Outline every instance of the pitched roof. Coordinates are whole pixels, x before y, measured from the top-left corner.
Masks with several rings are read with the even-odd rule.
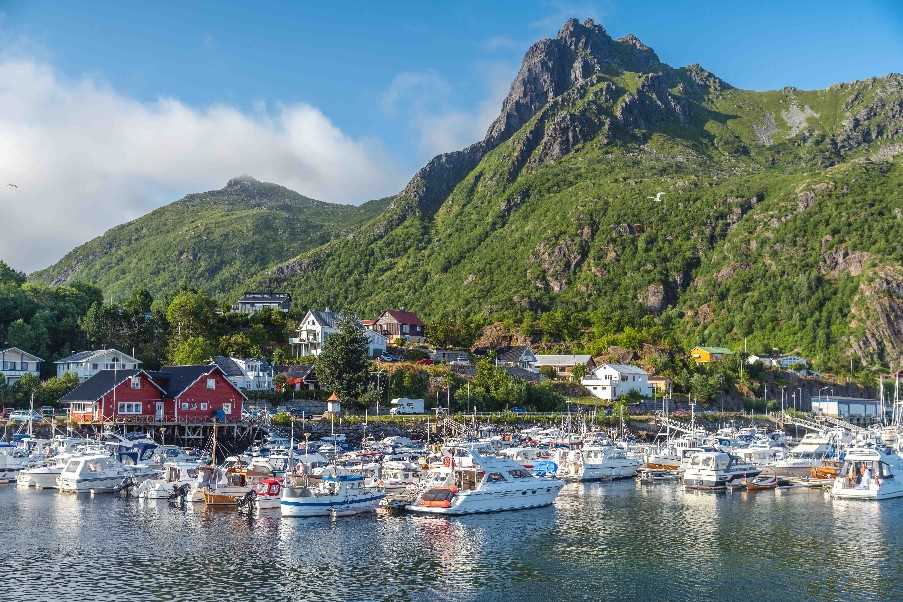
[[[615,364],[607,363],[599,366],[599,369],[609,368],[619,373],[626,374],[646,375],[648,373],[643,368],[627,364]]]
[[[191,385],[204,375],[218,369],[222,371],[216,364],[202,365],[166,366],[157,371],[149,373],[154,380],[163,387],[168,397],[175,398],[183,392]]]
[[[712,354],[726,355],[733,354],[733,351],[729,349],[724,347],[708,346],[697,346],[697,348]]]
[[[570,366],[578,364],[586,364],[591,360],[591,356],[587,354],[536,354],[536,366]]]
[[[402,324],[417,325],[423,326],[423,323],[417,315],[411,312],[395,309],[389,309],[384,311],[382,315],[388,314],[398,322]]]
[[[95,356],[110,353],[115,353],[129,361],[126,363],[141,363],[138,359],[131,356],[116,349],[110,349],[88,350],[74,353],[66,357],[60,359],[55,362],[56,364],[67,363],[77,363],[86,361]]]
[[[523,354],[527,351],[533,352],[532,351],[529,346],[515,346],[511,347],[501,347],[496,350],[496,360],[502,362],[518,362]]]
[[[339,314],[328,309],[324,310],[309,310],[309,312],[316,321],[322,326],[333,328],[335,328],[340,317]]]
[[[234,377],[240,377],[244,375],[243,371],[241,369],[232,358],[224,356],[213,356],[213,362],[220,367],[227,376]]]
[[[132,376],[142,373],[148,374],[141,369],[131,369],[127,370],[101,370],[90,378],[65,395],[59,400],[62,402],[85,401],[95,401]]]
[[[0,350],[0,354],[13,351],[18,352],[31,358],[37,361],[43,362],[43,359],[20,348],[16,347],[10,347],[5,349]]]

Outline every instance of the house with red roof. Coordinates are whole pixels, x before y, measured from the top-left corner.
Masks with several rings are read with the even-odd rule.
[[[241,419],[243,403],[247,398],[229,379],[218,365],[173,366],[164,367],[157,371],[147,371],[139,369],[119,370],[101,370],[61,398],[61,402],[69,403],[70,419],[79,423],[87,423],[108,421],[149,423],[154,422],[178,422],[199,423],[216,421],[221,422],[236,422]]]
[[[390,309],[384,311],[376,320],[372,328],[381,333],[391,340],[399,338],[405,340],[416,342],[422,342],[424,339],[424,324],[416,314],[407,311],[396,309]]]

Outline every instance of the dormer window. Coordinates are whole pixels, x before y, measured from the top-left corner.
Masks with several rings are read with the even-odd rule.
[[[208,378],[206,381],[206,389],[209,390],[215,390],[216,383],[216,379],[214,378]]]
[[[135,390],[140,390],[141,386],[141,381],[140,376],[136,375],[131,377],[130,378],[130,384],[132,389]]]

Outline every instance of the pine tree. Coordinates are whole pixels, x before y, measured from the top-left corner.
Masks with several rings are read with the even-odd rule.
[[[336,393],[342,401],[357,401],[363,398],[367,390],[369,377],[368,340],[363,328],[356,319],[345,316],[339,319],[337,332],[327,337],[316,363],[316,374],[322,388]]]

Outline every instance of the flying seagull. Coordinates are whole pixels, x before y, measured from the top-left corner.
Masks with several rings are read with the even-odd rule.
[[[9,182],[8,187],[14,189],[18,189],[18,185],[11,183],[10,184]]]
[[[664,192],[657,192],[657,193],[653,198],[652,196],[648,197],[647,198],[647,199],[656,201],[657,202],[661,202]]]

